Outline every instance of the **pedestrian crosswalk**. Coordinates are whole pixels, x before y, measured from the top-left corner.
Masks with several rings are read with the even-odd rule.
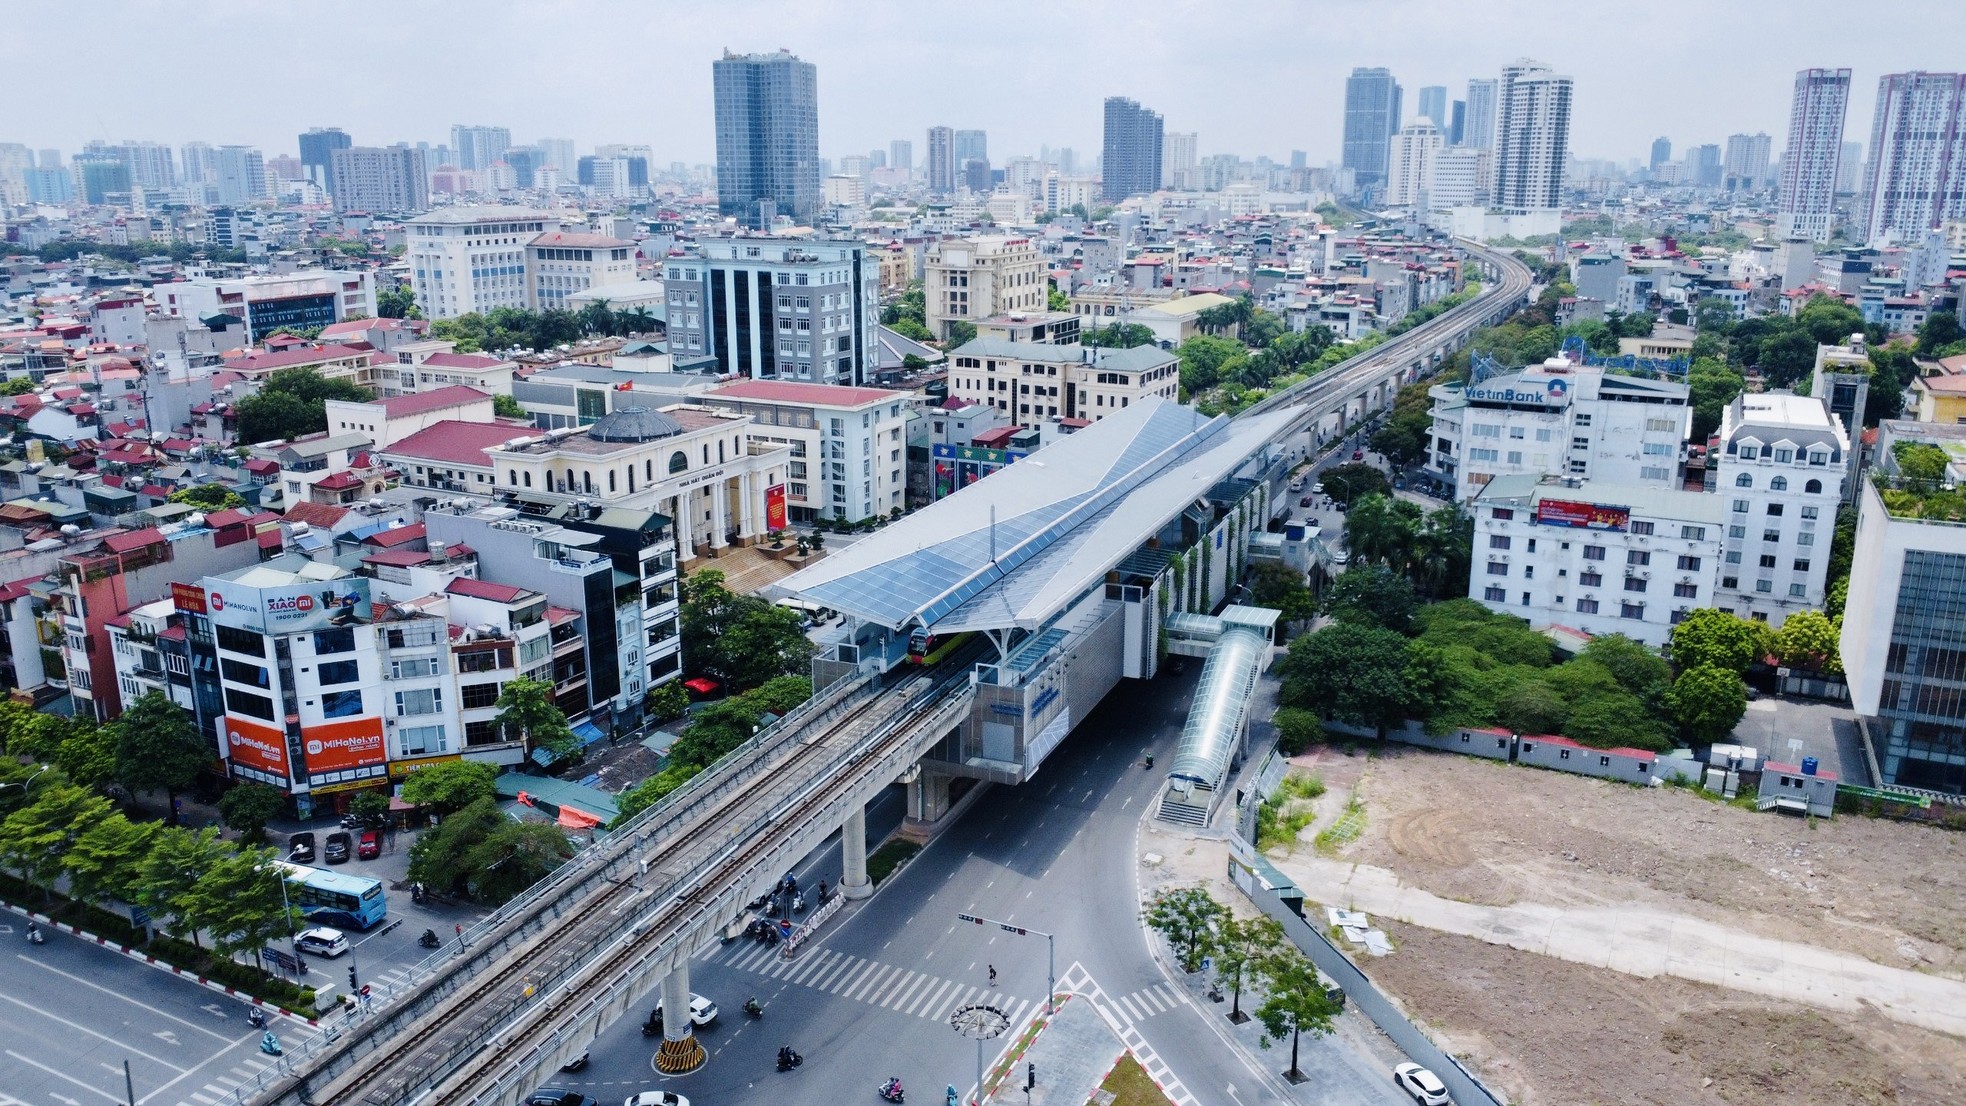
[[[911,1016],[940,1021],[961,1006],[983,1002],[1005,1011],[1015,1025],[1043,1001],[1009,995],[1000,987],[964,983],[870,959],[852,956],[829,949],[809,948],[790,961],[779,956],[779,947],[744,943],[713,952],[708,958],[725,965]]]
[[[1156,983],[1122,996],[1111,996],[1076,962],[1059,982],[1060,989],[1085,996],[1119,1029],[1124,1030],[1136,1023],[1173,1009],[1182,1002],[1179,992],[1167,982]]]
[[[189,1092],[176,1106],[235,1106],[256,1089],[257,1078],[269,1065],[253,1060],[244,1060],[196,1090]],[[243,1085],[247,1086],[247,1095],[239,1095],[239,1088]]]

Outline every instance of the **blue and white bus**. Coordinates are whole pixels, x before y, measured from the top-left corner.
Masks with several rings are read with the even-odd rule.
[[[347,929],[367,930],[382,922],[386,915],[386,901],[383,884],[379,880],[280,861],[274,861],[287,874],[289,903],[309,921]]]

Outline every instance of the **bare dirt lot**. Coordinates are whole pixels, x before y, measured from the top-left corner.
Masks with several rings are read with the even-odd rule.
[[[1854,954],[1882,964],[1966,979],[1966,833],[1857,816],[1813,821],[1740,809],[1679,789],[1645,788],[1397,746],[1369,759],[1325,750],[1316,770],[1337,794],[1355,775],[1368,812],[1364,832],[1337,855],[1395,871],[1404,883],[1459,901],[1499,905],[1521,902],[1597,905],[1639,904],[1731,925],[1745,932]]]
[[[1642,979],[1394,922],[1385,926],[1400,951],[1364,965],[1371,976],[1493,1087],[1523,1106],[1594,1104],[1609,1106],[1741,1106],[1774,1102],[1832,1103],[1853,1106],[1939,1106],[1959,1103],[1966,1078],[1966,1041],[1882,1019],[1781,1004],[1668,977]]]

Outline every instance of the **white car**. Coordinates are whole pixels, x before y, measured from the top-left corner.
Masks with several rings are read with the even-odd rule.
[[[1450,1106],[1451,1100],[1443,1083],[1434,1073],[1418,1064],[1407,1062],[1394,1067],[1393,1076],[1395,1084],[1422,1106]]]
[[[301,932],[294,938],[294,947],[301,953],[332,958],[347,952],[350,946],[348,939],[342,931],[331,927],[315,927]]]
[[[686,1097],[667,1091],[645,1091],[630,1096],[624,1100],[623,1106],[689,1106],[689,1101]]]
[[[1333,563],[1339,566],[1346,566],[1349,562],[1349,555],[1347,551],[1343,550],[1337,550],[1332,555]]]
[[[689,1006],[692,1025],[699,1027],[709,1026],[718,1016],[719,1010],[714,1002],[699,994],[691,993]],[[659,1002],[656,1009],[660,1014],[663,1008]]]
[[[1313,485],[1311,490],[1313,494],[1320,495],[1324,494],[1325,489],[1323,482],[1318,482]]]

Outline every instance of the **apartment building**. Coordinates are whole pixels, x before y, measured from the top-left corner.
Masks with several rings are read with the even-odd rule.
[[[278,328],[312,329],[326,327],[353,317],[375,317],[377,308],[371,272],[364,270],[304,270],[292,273],[223,278],[200,277],[157,285],[153,292],[159,315],[197,320],[219,313],[234,316],[246,324],[249,341],[260,342]]]
[[[527,246],[548,229],[555,229],[548,213],[520,207],[496,206],[465,206],[434,209],[405,223],[406,247],[405,259],[418,305],[430,319],[445,319],[502,307],[527,308],[529,301],[526,265]]]
[[[1433,402],[1427,470],[1455,485],[1457,501],[1471,500],[1487,482],[1506,474],[1572,476],[1620,485],[1674,487],[1680,478],[1684,444],[1692,424],[1686,384],[1609,374],[1555,357],[1541,365],[1467,384],[1435,385],[1428,390]]]
[[[959,321],[975,323],[988,317],[1016,312],[1040,313],[1047,309],[1048,289],[1045,261],[1030,238],[993,236],[937,241],[929,247],[924,265],[925,308],[926,324],[938,339],[947,340],[952,323]]]
[[[483,353],[456,353],[456,342],[433,339],[422,341],[399,343],[389,352],[375,355],[371,384],[381,398],[407,397],[464,386],[489,395],[511,395],[517,364],[511,360]]]
[[[1178,357],[1151,345],[1126,349],[1014,342],[980,338],[955,349],[948,378],[950,398],[997,407],[1021,427],[1037,427],[1057,419],[1078,419],[1093,423],[1150,395],[1178,402]]]
[[[342,147],[329,153],[327,180],[323,181],[332,197],[336,211],[399,214],[425,211],[429,206],[428,173],[423,150],[401,145],[389,147]]]
[[[666,264],[668,345],[675,355],[708,354],[719,358],[724,371],[758,379],[779,379],[857,386],[872,378],[879,311],[880,263],[865,243],[762,237],[736,237],[699,242],[694,257],[670,258]]]
[[[750,439],[790,448],[783,498],[792,523],[810,523],[815,517],[853,521],[890,515],[906,506],[906,445],[904,437],[909,394],[882,389],[765,381],[742,381],[701,393],[698,401],[710,407],[751,416]]]
[[[1743,617],[1779,626],[1791,613],[1822,606],[1838,505],[1843,494],[1850,440],[1840,420],[1833,418],[1822,399],[1779,392],[1742,394],[1727,407],[1708,466],[1715,496],[1728,504],[1727,528],[1719,582],[1712,604]]]
[[[553,230],[542,233],[527,244],[525,255],[528,301],[531,310],[542,311],[569,308],[569,298],[590,288],[632,283],[636,276],[636,242],[604,235]]]

